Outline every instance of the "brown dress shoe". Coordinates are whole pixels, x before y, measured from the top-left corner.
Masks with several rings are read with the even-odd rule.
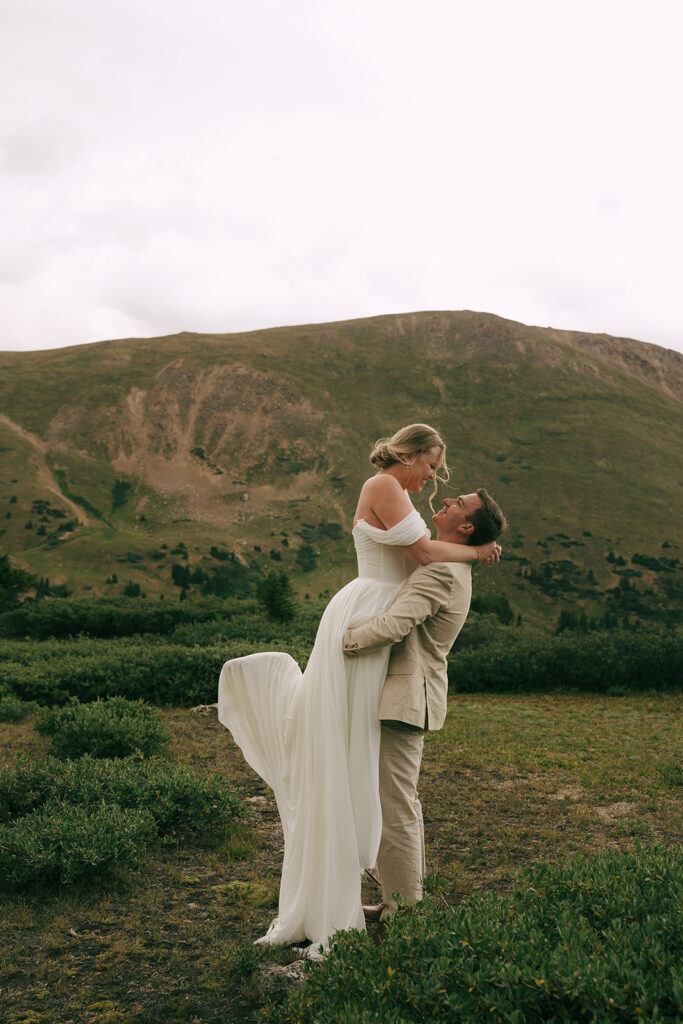
[[[383,902],[376,905],[363,905],[363,912],[366,921],[375,922],[380,922],[382,913],[385,910],[386,906]]]

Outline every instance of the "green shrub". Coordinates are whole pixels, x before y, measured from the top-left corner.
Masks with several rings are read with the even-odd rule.
[[[0,769],[0,822],[6,822],[33,813],[47,804],[66,803],[92,808],[104,803],[148,811],[155,821],[159,838],[165,842],[194,835],[222,833],[227,820],[242,818],[246,813],[246,806],[238,790],[220,775],[199,775],[187,767],[172,764],[157,758],[147,760],[136,757],[102,761],[85,755],[76,761],[61,761],[51,757],[32,762],[23,761],[11,768]]]
[[[15,657],[22,658],[22,661],[7,660],[0,665],[0,686],[23,702],[35,702],[41,705],[63,705],[69,700],[69,691],[62,688],[51,679],[46,660],[42,656],[45,651],[27,651],[15,651]],[[33,654],[37,655],[27,664],[24,659]]]
[[[27,715],[35,712],[38,706],[35,702],[29,701],[24,701],[11,694],[0,694],[0,722],[15,722],[23,720]]]
[[[181,603],[173,600],[137,600],[133,598],[98,598],[88,599],[26,601],[18,607],[0,615],[0,636],[7,638],[19,638],[30,637],[34,639],[62,638],[80,635],[107,638],[151,633],[168,634],[181,622],[200,621],[229,617],[237,609],[241,610],[245,606],[256,608],[255,602],[223,601],[212,599],[194,600]]]
[[[511,634],[475,651],[456,649],[449,659],[449,682],[455,690],[462,692],[549,692],[561,690],[621,694],[636,691],[677,691],[683,684],[683,633],[641,630],[583,634],[565,633],[556,637],[521,637]]]
[[[384,942],[375,947],[366,932],[340,932],[326,961],[308,971],[306,985],[292,994],[285,1005],[266,1009],[267,1020],[308,1024],[325,1020],[341,1024],[432,1022],[451,1024],[503,1021],[512,1024],[541,1024],[548,1021],[610,1024],[638,1020],[672,1022],[681,1020],[683,988],[683,918],[681,902],[683,883],[683,852],[677,847],[645,849],[538,866],[524,873],[511,895],[476,894],[456,907],[445,907],[429,896],[420,906],[402,909],[387,926]]]
[[[179,624],[168,637],[171,642],[187,645],[198,645],[215,644],[235,641],[252,644],[255,651],[263,649],[263,645],[286,644],[292,641],[308,648],[313,644],[326,602],[309,602],[296,604],[294,618],[287,620],[275,619],[263,614],[263,610],[244,609],[227,618]]]
[[[0,553],[0,612],[4,612],[16,604],[21,595],[37,583],[37,579],[24,569],[14,567],[6,553]]]
[[[271,572],[267,577],[259,582],[257,588],[257,596],[266,613],[271,619],[283,622],[293,620],[296,609],[292,586],[288,575],[283,572],[279,573]]]
[[[135,753],[146,755],[156,753],[169,741],[170,736],[157,712],[141,701],[135,702],[117,696],[84,704],[73,701],[62,707],[41,710],[35,726],[38,732],[52,736],[50,752],[58,757],[67,758],[79,757],[85,754],[100,758],[123,757]]]
[[[5,888],[25,887],[37,883],[71,883],[83,876],[97,872],[113,864],[135,860],[154,837],[156,824],[149,811],[141,809],[124,809],[116,805],[101,805],[87,808],[57,803],[49,804],[21,818],[14,824],[0,824],[0,884]]]
[[[126,639],[110,640],[83,639],[63,642],[50,640],[40,644],[6,642],[6,660],[0,664],[0,687],[4,686],[23,700],[35,700],[44,705],[64,705],[71,696],[85,702],[108,696],[118,695],[162,705],[191,706],[215,701],[220,670],[226,660],[265,650],[282,650],[291,654],[304,668],[309,652],[309,645],[298,638],[285,636],[269,641],[233,640],[196,647],[160,642],[135,643]]]
[[[296,564],[303,572],[310,572],[314,571],[317,565],[318,555],[313,547],[307,543],[303,543],[298,549],[296,555]]]
[[[457,639],[454,656],[461,654],[465,650],[473,650],[483,647],[489,647],[497,641],[504,645],[510,636],[513,643],[516,638],[516,627],[502,624],[497,616],[491,613],[480,613],[470,610],[466,621]]]
[[[514,620],[514,613],[507,598],[501,594],[485,594],[481,596],[473,596],[471,603],[471,610],[478,613],[488,615],[495,615],[499,622],[504,625],[508,625]]]

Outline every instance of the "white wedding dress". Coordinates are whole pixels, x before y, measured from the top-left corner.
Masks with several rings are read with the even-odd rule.
[[[430,532],[415,509],[402,520],[386,532],[360,520],[353,529],[359,575],[332,598],[322,617],[310,659],[303,674],[294,660],[286,653],[260,653],[226,662],[219,677],[218,718],[230,731],[251,766],[274,791],[283,828],[285,846],[278,915],[260,942],[275,944],[310,940],[312,952],[327,945],[337,929],[365,928],[361,902],[361,872],[376,863],[381,831],[378,773],[380,730],[377,713],[389,657],[388,647],[354,659],[343,658],[342,641],[345,630],[387,610],[415,565],[402,549]]]

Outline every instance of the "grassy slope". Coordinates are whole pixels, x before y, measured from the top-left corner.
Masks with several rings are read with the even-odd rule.
[[[0,356],[0,410],[34,437],[28,440],[1,424],[0,516],[13,511],[1,542],[36,572],[102,592],[107,574],[140,581],[147,593],[169,588],[170,559],[151,561],[149,551],[183,540],[196,563],[215,542],[249,556],[265,567],[292,569],[301,523],[336,522],[348,529],[358,489],[368,470],[365,454],[374,439],[409,421],[422,420],[438,425],[448,440],[454,492],[485,484],[502,504],[512,525],[505,549],[532,561],[572,559],[581,570],[594,569],[600,592],[619,581],[604,560],[610,547],[628,559],[636,551],[660,555],[663,540],[678,541],[683,494],[679,447],[683,429],[683,405],[661,382],[679,371],[676,354],[634,342],[543,330],[476,313],[425,313],[221,336],[180,335],[159,339],[115,341],[50,352]],[[50,495],[50,473],[55,504],[80,503],[82,527],[50,549],[25,527],[33,499]],[[504,590],[518,612],[536,622],[556,620],[559,603],[515,576],[517,563],[512,560],[478,584]],[[353,573],[353,557],[346,537],[336,544],[319,538],[319,570],[300,579],[300,589],[315,593],[336,587]],[[125,505],[113,512],[112,487],[122,477],[133,485]],[[292,540],[282,563],[271,563],[267,553],[273,546],[280,550],[283,529]],[[140,469],[129,476],[112,466],[112,457],[127,454]],[[596,611],[603,598],[568,598],[566,606]],[[164,488],[164,467],[189,479],[191,485]],[[143,414],[136,427],[128,412],[137,388]],[[138,563],[116,562],[130,551],[144,555]],[[201,446],[207,458],[201,462],[189,455],[191,446]],[[640,586],[653,586],[657,577],[645,569]],[[129,454],[144,433],[146,452]],[[558,532],[580,543],[567,549]],[[426,498],[419,498],[420,511],[429,513]]]

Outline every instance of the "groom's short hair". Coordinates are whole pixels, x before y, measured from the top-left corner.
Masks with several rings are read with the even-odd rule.
[[[508,526],[505,517],[499,506],[483,487],[476,490],[482,505],[467,517],[467,521],[475,527],[467,541],[468,545],[482,545],[496,539]]]

